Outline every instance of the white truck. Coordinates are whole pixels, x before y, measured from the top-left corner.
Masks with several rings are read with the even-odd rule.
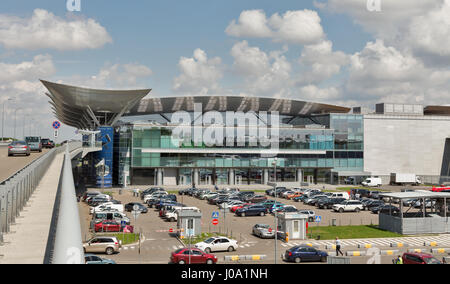
[[[200,211],[197,207],[173,207],[172,210],[166,212],[165,216],[166,220],[170,222],[174,222],[177,221],[178,216],[178,212],[187,210]]]
[[[413,173],[391,173],[390,178],[390,184],[393,185],[420,185],[422,182],[420,177]]]

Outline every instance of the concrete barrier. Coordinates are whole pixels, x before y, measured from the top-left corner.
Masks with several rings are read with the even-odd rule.
[[[448,248],[433,248],[432,250],[431,248],[431,253],[436,254],[445,254],[450,252],[450,249]]]
[[[439,244],[437,242],[433,241],[431,242],[424,242],[424,246],[426,246],[437,247]]]
[[[425,249],[419,249],[416,248],[412,249],[408,249],[407,252],[410,253],[422,253],[426,252]]]
[[[366,248],[366,249],[374,247],[374,245],[369,243],[364,243],[366,244],[358,244],[358,248]]]
[[[346,256],[364,256],[366,255],[366,251],[347,251],[346,254]]]
[[[265,259],[268,256],[264,255],[233,255],[231,256],[224,256],[224,261],[256,261]]]
[[[331,249],[335,250],[336,249],[336,245],[327,245],[326,244],[325,249],[330,250]],[[343,247],[345,246],[341,245],[341,249],[345,248]]]
[[[410,246],[406,243],[400,242],[393,242],[395,243],[390,243],[390,247],[397,247],[399,248],[406,247]]]
[[[351,264],[351,262],[349,257],[345,257],[329,256],[327,258],[327,264]]]
[[[398,250],[380,250],[380,254],[383,255],[398,255],[400,251]]]

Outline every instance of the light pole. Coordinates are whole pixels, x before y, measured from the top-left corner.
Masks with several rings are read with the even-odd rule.
[[[8,98],[7,100],[3,102],[2,120],[2,143],[4,140],[4,117],[5,107],[5,103],[8,101],[13,101],[13,99],[12,98]]]
[[[274,254],[275,264],[277,264],[277,244],[278,226],[278,220],[277,211],[274,212],[275,220],[275,249]],[[276,184],[277,176],[276,168],[277,162],[277,157],[275,157],[273,162],[272,163],[273,167],[274,165],[274,194],[275,200],[274,205],[278,204],[277,203],[277,194],[278,196]],[[273,209],[276,210],[276,207]]]
[[[18,109],[16,107],[14,114],[14,135],[13,139],[17,139],[16,136],[16,120],[17,110],[21,110],[20,108]]]

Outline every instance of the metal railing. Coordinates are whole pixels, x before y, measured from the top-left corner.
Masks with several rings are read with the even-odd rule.
[[[27,166],[20,170],[0,184],[0,243],[4,243],[3,234],[10,232],[10,226],[15,223],[17,217],[18,217],[38,185],[57,153],[63,151],[62,146],[51,150],[34,161]]]
[[[54,264],[80,264],[84,263],[84,253],[82,243],[82,238],[79,214],[72,169],[71,159],[68,145],[66,150],[58,191],[58,196],[52,223],[56,223],[56,227],[53,246],[52,245],[48,246],[48,249],[52,250],[51,263]]]

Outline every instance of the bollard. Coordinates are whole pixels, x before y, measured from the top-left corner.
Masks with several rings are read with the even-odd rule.
[[[399,250],[381,250],[380,253],[382,255],[391,255],[398,254],[399,252]]]
[[[366,252],[364,251],[347,251],[346,254],[348,256],[365,256],[366,254]]]
[[[285,234],[285,241],[288,242],[289,242],[289,234],[287,231]]]

